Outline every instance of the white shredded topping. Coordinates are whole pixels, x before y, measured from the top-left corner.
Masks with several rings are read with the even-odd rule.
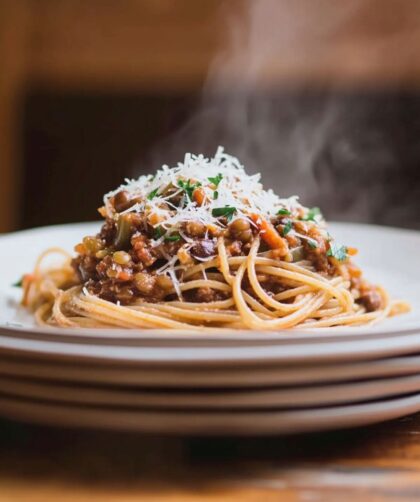
[[[167,272],[171,279],[175,290],[178,297],[180,301],[183,301],[182,293],[180,287],[179,282],[174,269],[173,268],[169,268],[167,271]]]
[[[105,195],[104,200],[105,207],[109,217],[113,215],[110,199],[121,190],[125,190],[133,197],[138,197],[140,202],[123,212],[136,212],[156,215],[161,221],[153,226],[162,226],[165,230],[178,231],[182,223],[190,221],[201,222],[206,225],[220,226],[220,220],[212,214],[213,209],[229,207],[236,208],[231,220],[239,218],[247,218],[251,212],[269,218],[275,215],[279,209],[286,209],[291,212],[302,207],[298,202],[298,196],[283,199],[276,195],[271,189],[265,191],[260,181],[261,174],[248,175],[236,157],[225,153],[223,147],[218,147],[214,158],[207,158],[202,155],[186,154],[184,160],[172,168],[165,165],[154,174],[141,176],[136,180],[126,180],[125,184]],[[199,183],[205,197],[205,202],[200,206],[194,201],[190,199],[179,185],[179,180],[186,182],[190,179],[191,184]],[[175,193],[165,194],[166,189],[170,186],[179,188],[176,192],[184,197],[182,207],[176,207],[167,200],[174,197]],[[220,180],[217,187],[208,179],[220,176]]]

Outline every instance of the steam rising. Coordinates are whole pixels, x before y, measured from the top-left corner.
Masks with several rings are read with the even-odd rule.
[[[238,157],[249,173],[262,172],[264,185],[270,187],[283,198],[297,193],[305,205],[321,205],[329,218],[396,223],[405,218],[405,224],[415,226],[416,222],[406,220],[414,209],[405,199],[394,200],[393,213],[387,213],[387,202],[399,185],[388,186],[399,164],[398,148],[383,126],[388,114],[374,94],[346,93],[341,85],[338,92],[328,80],[329,70],[341,64],[345,73],[346,62],[334,61],[330,47],[335,42],[336,34],[359,17],[366,3],[360,0],[351,2],[332,2],[328,0],[249,0],[241,4],[242,9],[222,10],[221,19],[225,21],[226,37],[223,49],[216,57],[211,67],[197,108],[185,125],[164,143],[157,145],[153,157],[153,165],[173,162],[182,159],[186,151],[212,155],[220,143],[228,152]],[[370,63],[383,57],[386,44],[378,43],[376,52],[370,49]],[[325,80],[319,79],[319,75],[325,75]]]

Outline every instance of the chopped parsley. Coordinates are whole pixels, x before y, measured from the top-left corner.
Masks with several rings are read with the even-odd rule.
[[[216,200],[218,199],[219,193],[216,189],[213,194],[213,199]]]
[[[306,221],[311,221],[315,222],[317,216],[321,216],[321,212],[319,208],[318,207],[314,207],[310,209],[309,208],[307,215],[302,218],[301,219],[301,220]]]
[[[230,221],[237,210],[235,207],[225,206],[227,207],[214,208],[212,211],[212,216],[215,217],[220,217],[224,216],[225,217]]]
[[[164,240],[167,241],[178,241],[182,238],[181,237],[178,233],[176,233],[169,235],[165,235],[167,230],[162,227],[163,226],[159,226],[155,228],[154,237],[156,239],[158,239],[164,236]]]
[[[203,185],[199,182],[195,183],[191,183],[191,180],[189,179],[185,182],[186,181],[180,179],[179,181],[178,179],[178,186],[184,190],[190,200],[192,200],[194,190]]]
[[[148,200],[152,200],[157,194],[159,190],[159,187],[155,189],[148,194],[147,197]]]
[[[154,238],[157,239],[158,239],[162,237],[165,233],[165,229],[160,226],[159,226],[155,229]]]
[[[208,179],[211,183],[215,185],[216,189],[217,188],[219,184],[223,177],[223,176],[220,172],[217,176],[213,177],[208,177]]]
[[[344,261],[347,257],[347,247],[345,246],[341,246],[333,242],[332,242],[327,252],[327,256],[332,257],[338,260],[339,261]]]
[[[181,240],[181,236],[178,234],[171,234],[173,235],[165,236],[165,241],[177,241]]]
[[[21,288],[23,285],[23,277],[19,279],[19,280],[12,284],[12,288],[13,287]]]
[[[288,220],[284,226],[282,232],[284,237],[285,236],[292,230],[292,221],[290,220]]]
[[[277,215],[291,216],[291,212],[285,208],[281,208],[277,213]]]

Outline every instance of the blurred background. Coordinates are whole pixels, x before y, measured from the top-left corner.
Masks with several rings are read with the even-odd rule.
[[[346,3],[327,0],[59,0],[0,0],[0,232],[35,226],[96,219],[102,195],[120,184],[124,179],[153,171],[163,163],[175,164],[187,151],[211,155],[220,143],[241,160],[250,172],[262,171],[265,187],[271,186],[282,196],[299,194],[304,205],[320,205],[329,219],[361,221],[420,229],[420,2],[416,0],[355,0]]]

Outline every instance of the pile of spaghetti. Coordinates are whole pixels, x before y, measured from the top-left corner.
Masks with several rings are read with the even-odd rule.
[[[172,168],[164,165],[156,174],[129,181],[104,197],[104,205],[98,210],[105,221],[97,236],[87,236],[75,248],[77,255],[73,257],[58,249],[50,249],[40,257],[33,273],[25,276],[23,304],[33,310],[39,323],[71,327],[178,328],[207,327],[276,330],[296,327],[305,328],[372,323],[405,310],[405,304],[390,301],[385,290],[365,282],[360,269],[349,259],[357,250],[339,244],[329,235],[319,208],[304,208],[295,197],[281,199],[271,190],[263,190],[259,175],[247,175],[239,161],[220,147],[213,158],[187,154],[183,162]],[[48,253],[63,253],[63,265],[45,269],[43,262]]]

